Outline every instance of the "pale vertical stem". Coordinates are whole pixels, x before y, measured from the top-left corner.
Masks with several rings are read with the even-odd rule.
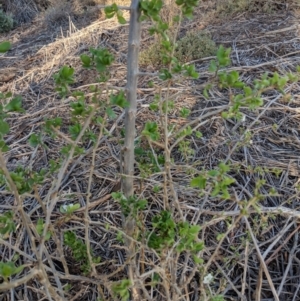
[[[137,107],[137,91],[138,69],[138,62],[141,33],[141,24],[139,21],[140,13],[139,4],[140,0],[132,0],[131,4],[128,47],[127,66],[127,84],[126,88],[129,105],[125,112],[125,140],[124,147],[122,151],[122,160],[124,164],[123,168],[124,177],[122,180],[122,188],[124,195],[128,198],[134,195],[133,185],[134,181],[133,174],[134,176],[134,149],[135,127],[135,123]],[[133,286],[132,291],[132,301],[141,301],[140,292],[135,283],[136,273],[137,267],[135,263],[135,253],[136,245],[126,238],[126,244],[128,249],[127,254],[128,258],[130,258],[130,262],[128,266],[128,276],[131,281]],[[124,230],[127,235],[131,237],[134,236],[136,226],[134,217],[129,216],[124,222]]]
[[[130,16],[129,37],[127,63],[127,85],[126,89],[127,93],[127,98],[129,105],[125,112],[125,142],[123,150],[124,161],[124,172],[125,176],[122,181],[122,188],[126,197],[133,196],[133,190],[134,158],[134,148],[135,128],[135,124],[137,105],[137,90],[138,68],[138,61],[141,31],[141,24],[139,21],[140,12],[139,7],[139,0],[132,0],[131,7]]]

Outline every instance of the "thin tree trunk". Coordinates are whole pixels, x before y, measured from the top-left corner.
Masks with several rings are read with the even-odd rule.
[[[124,195],[128,198],[134,195],[133,185],[134,181],[133,177],[134,175],[134,151],[135,125],[137,106],[137,90],[138,68],[138,62],[141,31],[141,24],[139,21],[140,13],[139,4],[140,0],[132,0],[131,4],[130,19],[127,64],[127,85],[126,89],[127,93],[127,98],[129,105],[125,112],[125,143],[122,151],[123,155],[123,172],[124,176],[122,180],[122,188]],[[133,285],[132,292],[132,299],[135,301],[141,301],[140,293],[134,282],[137,267],[135,263],[135,255],[136,245],[131,241],[126,239],[126,243],[128,250],[127,256],[131,259],[128,269],[128,275]],[[135,227],[135,222],[134,217],[128,216],[124,222],[124,229],[127,235],[132,237],[134,235]]]
[[[129,38],[127,62],[127,85],[126,89],[127,93],[127,99],[129,102],[129,106],[126,110],[125,115],[125,144],[123,149],[124,167],[124,172],[125,176],[122,181],[122,189],[126,197],[132,196],[134,192],[133,191],[134,160],[134,148],[135,128],[135,124],[137,105],[137,89],[138,67],[138,61],[140,41],[141,31],[141,24],[139,20],[140,13],[139,8],[139,0],[133,0],[131,6],[129,34]]]

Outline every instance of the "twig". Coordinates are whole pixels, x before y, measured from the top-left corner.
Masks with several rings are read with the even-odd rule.
[[[6,291],[10,289],[15,288],[30,281],[31,279],[40,274],[40,271],[37,269],[32,269],[29,274],[19,279],[15,279],[14,281],[10,282],[5,282],[1,284],[0,285],[0,292]]]
[[[251,227],[247,218],[248,217],[244,217],[243,219],[245,222],[250,234],[257,252],[258,258],[259,256],[260,263],[263,269],[268,281],[274,297],[275,301],[280,301],[277,293],[273,283],[267,267],[265,262],[262,256],[258,245],[256,239],[254,235]]]

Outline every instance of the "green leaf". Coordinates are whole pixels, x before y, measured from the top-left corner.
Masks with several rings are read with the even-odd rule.
[[[215,176],[219,175],[219,171],[215,170],[210,170],[208,173],[208,175],[212,177],[217,177]]]
[[[122,24],[126,24],[127,22],[125,18],[124,19],[123,14],[121,10],[118,10],[117,13],[117,18],[119,23]]]
[[[193,249],[194,252],[198,252],[203,250],[205,246],[203,242],[198,242],[194,244]]]
[[[130,107],[129,106],[129,104],[127,100],[126,99],[124,91],[122,91],[115,95],[111,94],[110,97],[110,102],[112,105],[116,105],[122,108]]]
[[[41,137],[34,133],[30,136],[30,137],[28,141],[30,146],[34,147],[34,148],[38,146],[40,143],[41,145]]]
[[[209,97],[208,90],[205,88],[203,91],[203,95],[207,100]]]
[[[107,18],[113,18],[116,13],[117,13],[118,9],[117,5],[115,3],[109,6],[106,6],[104,10],[105,14]]]
[[[183,118],[187,118],[189,115],[191,111],[187,108],[183,107],[180,111],[180,116]]]
[[[64,214],[73,214],[73,212],[74,212],[80,208],[80,204],[78,203],[74,203],[76,204],[61,205],[60,208],[60,212]]]
[[[220,162],[222,163],[218,163],[220,164],[218,165],[221,172],[224,173],[231,171],[230,170],[230,169],[229,165],[224,164],[226,163]]]
[[[230,63],[230,54],[231,48],[226,49],[221,45],[218,50],[217,52],[217,56],[218,62],[220,66],[225,67],[229,65]]]
[[[200,131],[196,131],[195,134],[197,138],[199,138],[203,137],[203,135]]]
[[[228,186],[235,182],[235,179],[234,179],[230,177],[226,177],[222,180],[221,185],[224,186]]]
[[[24,110],[22,108],[22,100],[21,96],[17,96],[13,98],[5,107],[5,109],[9,112],[24,112]]]
[[[0,140],[0,149],[2,152],[6,152],[9,151],[9,147],[7,146],[5,142]],[[0,136],[1,138],[1,133]]]
[[[127,23],[126,19],[122,16],[118,16],[117,19],[118,17],[118,22],[121,24],[126,24]]]
[[[43,219],[38,219],[37,225],[36,228],[39,235],[42,235],[44,230],[44,223]],[[48,230],[45,236],[45,241],[49,240],[51,237],[51,232],[49,231]]]
[[[71,108],[73,109],[72,111],[72,115],[77,116],[84,116],[84,115],[89,113],[90,112],[90,108],[86,106],[86,105],[83,100],[80,99],[78,102],[74,102],[70,104]]]
[[[204,260],[203,259],[198,257],[195,255],[194,254],[193,259],[196,264],[203,264]]]
[[[203,176],[199,176],[191,180],[191,184],[190,182],[191,187],[203,189],[207,186],[206,185],[207,179]]]
[[[0,44],[0,53],[4,53],[11,49],[11,45],[10,42],[6,41],[1,43]]]
[[[14,232],[16,230],[16,226],[14,222],[14,216],[12,211],[9,211],[0,216],[0,234],[4,235],[7,234]]]
[[[185,66],[184,68],[186,71],[185,75],[188,76],[192,77],[193,79],[197,79],[199,78],[199,74],[197,73],[195,69],[195,65],[188,65],[190,66]]]
[[[163,80],[168,80],[172,78],[172,74],[166,69],[162,69],[160,72],[159,78]]]
[[[77,140],[76,139],[80,133],[82,128],[82,127],[80,123],[76,123],[78,124],[75,124],[71,126],[69,126],[69,131],[71,136],[73,140]]]
[[[159,105],[158,101],[153,101],[155,102],[150,103],[149,108],[150,110],[154,111],[158,111],[159,107]]]
[[[91,59],[88,55],[84,54],[83,53],[80,57],[81,61],[82,61],[83,65],[85,68],[89,68],[91,65]]]
[[[215,60],[214,60],[210,62],[209,71],[214,73],[215,72],[217,71],[217,65]]]
[[[61,75],[65,78],[71,78],[69,77],[73,76],[74,72],[74,68],[67,66],[63,66],[61,70]]]
[[[10,261],[8,262],[0,262],[0,274],[7,282],[8,277],[12,277],[11,276],[20,272],[24,269],[24,266],[22,266],[16,267],[14,263],[15,262]]]
[[[9,124],[5,121],[0,119],[0,134],[3,135],[7,134],[8,133],[10,129]]]
[[[152,140],[156,141],[158,140],[160,136],[158,131],[158,127],[157,123],[153,122],[146,122],[144,129],[142,132],[143,135],[148,137]]]
[[[211,191],[211,196],[214,197],[218,195],[220,191],[221,190],[220,185],[217,184],[214,188],[212,192]]]
[[[112,107],[111,109],[110,107],[106,109],[106,113],[109,118],[111,119],[115,119],[116,118],[116,114],[115,113],[112,109]]]

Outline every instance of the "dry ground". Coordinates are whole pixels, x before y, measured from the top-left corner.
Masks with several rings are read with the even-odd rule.
[[[300,262],[299,233],[300,203],[299,199],[300,151],[300,86],[296,83],[287,87],[286,92],[293,96],[292,102],[286,102],[279,94],[274,92],[264,95],[264,106],[254,112],[245,111],[246,120],[243,124],[224,120],[218,115],[205,119],[201,130],[203,137],[192,141],[195,154],[187,163],[180,154],[173,153],[177,161],[172,171],[184,215],[189,220],[203,225],[202,233],[207,249],[203,259],[208,259],[214,252],[218,243],[217,234],[228,231],[227,217],[233,223],[240,213],[237,201],[251,199],[257,180],[265,178],[266,182],[261,188],[261,193],[266,195],[270,188],[276,188],[278,195],[264,198],[260,203],[261,213],[253,212],[249,218],[255,238],[249,243],[243,243],[248,226],[241,221],[230,231],[215,255],[216,259],[211,268],[215,278],[214,291],[224,295],[227,300],[274,300],[258,255],[258,248],[262,256],[280,300],[300,301]],[[76,71],[76,84],[73,89],[87,90],[94,81],[95,75],[80,68],[79,55],[86,52],[91,47],[107,47],[116,57],[112,72],[111,86],[125,87],[128,25],[120,26],[115,21],[100,19],[71,21],[61,29],[47,27],[38,16],[31,24],[22,25],[0,40],[10,40],[13,44],[12,50],[0,59],[1,76],[1,92],[11,91],[22,96],[26,114],[11,116],[12,131],[7,139],[12,150],[5,156],[10,170],[19,164],[36,168],[47,166],[50,159],[57,158],[61,144],[47,137],[48,150],[34,150],[25,143],[30,134],[38,130],[44,118],[56,116],[68,117],[68,107],[71,99],[61,100],[55,92],[52,76],[64,64],[73,66]],[[232,64],[229,69],[239,71],[243,79],[249,83],[264,73],[277,71],[283,73],[294,70],[300,63],[300,39],[299,16],[296,11],[284,8],[271,14],[238,14],[230,20],[215,18],[212,2],[205,1],[193,21],[184,23],[183,32],[193,29],[206,29],[210,31],[215,42],[232,48]],[[118,172],[120,148],[118,142],[123,121],[119,117],[109,128],[113,138],[108,136],[102,141],[96,159],[90,216],[92,220],[110,224],[115,227],[120,226],[120,207],[109,196],[119,182]],[[233,190],[236,200],[220,201],[199,198],[197,192],[187,188],[190,180],[180,167],[188,164],[197,167],[214,168],[221,160],[230,161],[235,168],[231,174],[238,180]],[[210,93],[210,99],[206,101],[202,94],[202,85],[210,75],[207,71],[208,59],[195,62],[200,79],[174,85],[173,92],[181,92],[176,100],[173,122],[177,122],[176,112],[183,104],[192,110],[191,120],[229,102],[227,91],[214,88]],[[84,207],[91,153],[87,153],[73,160],[61,187],[59,205],[67,202],[70,195]],[[93,250],[106,264],[98,270],[111,272],[125,262],[124,253],[114,234],[96,225],[91,225],[91,242]],[[95,300],[96,281],[90,282],[83,277],[76,279],[79,269],[66,252],[71,277],[61,280],[73,284],[69,300]],[[138,130],[142,128],[145,120],[154,119],[155,115],[149,111],[148,105],[153,99],[155,90],[147,86],[148,78],[142,77],[139,83],[139,103],[137,121]],[[40,284],[35,280],[26,285],[11,292],[0,294],[0,300],[41,300],[43,296],[39,291]],[[162,208],[160,194],[153,195],[152,189],[154,181],[161,181],[161,177],[155,176],[136,186],[142,196],[148,199],[151,209]],[[56,223],[62,215],[56,209],[52,218],[59,236],[64,229],[77,227],[79,236],[83,238],[82,213],[78,213],[72,222],[62,225]],[[35,199],[28,198],[23,205],[33,221],[44,215]],[[32,254],[22,228],[18,228],[16,236],[11,237],[10,243],[16,245],[26,253]],[[12,197],[0,194],[0,213],[13,207],[14,201]],[[49,243],[47,247],[58,272],[63,270],[54,246]],[[197,276],[187,286],[191,300],[198,300]],[[251,142],[238,147],[246,128],[253,132]],[[0,260],[9,258],[9,247],[1,245]],[[45,182],[39,193],[45,195],[50,184]],[[143,35],[143,47],[149,43],[146,31]],[[123,278],[123,270],[114,279]],[[163,300],[159,295],[154,300]]]

